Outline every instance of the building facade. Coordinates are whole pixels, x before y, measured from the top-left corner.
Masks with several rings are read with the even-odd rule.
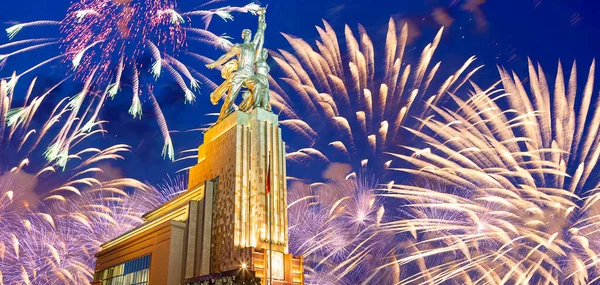
[[[208,130],[198,152],[198,164],[191,169],[187,191],[144,216],[144,224],[105,244],[97,255],[96,272],[93,285],[126,284],[146,285],[212,284],[221,279],[234,284],[272,284],[304,284],[302,258],[292,256],[288,251],[285,145],[282,140],[277,115],[259,107],[247,113],[239,111],[234,112]]]

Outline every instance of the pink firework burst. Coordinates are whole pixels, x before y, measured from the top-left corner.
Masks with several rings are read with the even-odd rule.
[[[109,98],[113,97],[124,87],[123,78],[131,78],[132,102],[129,113],[135,117],[142,117],[142,102],[146,101],[151,104],[165,141],[163,155],[174,160],[173,147],[167,125],[153,92],[154,81],[161,77],[164,69],[168,75],[181,89],[187,103],[195,100],[194,92],[204,83],[210,88],[216,87],[211,81],[182,61],[179,56],[185,54],[187,59],[200,61],[199,67],[212,61],[208,58],[202,55],[187,51],[186,47],[190,41],[225,49],[231,46],[227,36],[219,36],[209,31],[208,26],[215,15],[225,21],[233,20],[232,12],[255,13],[260,6],[252,3],[242,7],[233,7],[229,6],[207,10],[196,10],[178,13],[176,0],[80,0],[72,2],[63,21],[38,21],[16,24],[6,29],[9,39],[13,40],[24,29],[46,26],[59,27],[60,35],[54,38],[31,38],[13,41],[0,46],[0,64],[3,64],[12,57],[39,49],[60,46],[61,52],[14,76],[8,85],[12,88],[23,75],[34,72],[41,66],[60,60],[71,68],[67,75],[86,84],[85,93],[74,101],[75,109],[90,110],[90,106],[81,108],[81,104],[92,102],[96,107],[96,111]],[[191,20],[197,20],[201,23],[201,27],[194,27]],[[84,100],[84,96],[92,95],[92,99]],[[147,78],[150,74],[154,79]]]
[[[108,0],[90,0],[75,3],[71,6],[65,19],[61,23],[61,31],[64,36],[61,40],[66,55],[72,61],[74,69],[79,73],[87,75],[94,69],[98,70],[96,76],[104,78],[108,81],[113,81],[114,76],[120,77],[118,66],[125,65],[141,68],[138,59],[147,53],[160,55],[169,53],[176,55],[185,44],[185,30],[181,27],[186,21],[175,12],[176,2],[172,0],[162,0],[156,1],[146,0],[142,1]]]
[[[181,76],[182,73],[189,78],[189,86],[193,89],[200,87],[198,81],[192,77],[189,70],[183,65],[177,64],[174,59],[186,42],[186,32],[183,25],[187,25],[186,19],[175,11],[176,4],[175,0],[144,0],[138,1],[90,0],[75,3],[71,6],[65,19],[61,23],[61,31],[63,35],[61,42],[67,60],[71,62],[76,76],[84,78],[95,76],[99,82],[105,83],[109,86],[108,91],[110,96],[115,96],[119,89],[123,72],[128,70],[133,78],[134,92],[134,107],[131,111],[132,115],[136,116],[140,114],[139,97],[140,93],[139,80],[140,71],[145,67],[140,61],[146,56],[152,57],[153,62],[151,71],[156,77],[160,76],[163,65],[172,65],[170,70],[176,68],[171,73],[178,82],[186,95],[186,101],[194,101],[194,95]],[[162,60],[170,53],[170,60]]]

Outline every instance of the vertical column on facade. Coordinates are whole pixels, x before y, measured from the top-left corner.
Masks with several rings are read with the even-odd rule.
[[[168,266],[167,271],[167,281],[166,285],[179,285],[182,280],[181,276],[183,271],[181,271],[184,253],[184,242],[186,223],[170,220],[171,226],[170,246]]]
[[[277,124],[269,123],[271,136],[271,141],[270,145],[271,155],[270,160],[272,164],[272,174],[271,181],[273,193],[272,195],[273,205],[273,215],[272,224],[273,231],[272,242],[278,244],[279,242],[280,222],[279,224],[280,214],[280,187],[279,183],[280,177],[280,170],[278,140],[278,135],[277,128],[278,130]]]
[[[288,222],[287,199],[287,181],[285,178],[287,177],[286,158],[285,144],[282,140],[281,146],[282,154],[282,174],[284,178],[282,182],[283,186],[283,191],[284,193],[283,198],[286,204],[285,210],[284,227],[284,246],[285,244],[284,250],[287,254],[288,250],[288,241],[289,237],[288,226]],[[281,134],[281,129],[280,132]]]
[[[267,211],[267,205],[265,189],[266,165],[266,157],[265,153],[266,149],[266,122],[257,120],[256,122],[258,126],[258,132],[256,140],[258,142],[258,146],[256,150],[257,157],[256,158],[258,167],[255,173],[259,173],[263,175],[258,175],[257,183],[258,191],[260,198],[260,208],[261,210],[256,213],[260,217],[261,235],[261,241],[264,243],[268,238],[268,232],[266,215]]]
[[[234,162],[235,172],[233,184],[233,189],[228,189],[225,191],[233,191],[233,201],[232,206],[234,223],[233,234],[234,246],[239,246],[241,243],[241,234],[243,221],[241,216],[243,180],[243,144],[240,143],[243,141],[243,125],[237,124],[235,128],[235,144]]]
[[[185,267],[185,271],[184,278],[186,279],[195,277],[194,275],[196,249],[198,242],[197,240],[198,236],[199,213],[200,209],[199,204],[201,203],[197,201],[190,201],[188,204],[188,216],[186,228],[186,232],[185,243],[184,247]]]
[[[283,142],[281,134],[281,130],[278,125],[277,128],[278,142],[277,147],[279,152],[278,156],[279,172],[279,179],[277,180],[280,197],[280,212],[282,216],[279,220],[280,234],[279,239],[281,243],[285,244],[287,213],[286,187],[285,174],[285,150],[283,147]],[[284,250],[285,254],[288,252]]]
[[[256,217],[254,214],[258,210],[257,206],[258,200],[257,194],[255,190],[256,185],[256,181],[254,177],[251,173],[255,173],[254,169],[254,165],[252,160],[253,146],[253,129],[249,127],[247,133],[248,137],[247,156],[248,174],[249,172],[248,179],[249,183],[248,188],[249,203],[248,212],[248,222],[249,220],[248,229],[249,239],[250,241],[249,246],[256,247],[257,236],[256,232],[258,228],[256,224]]]
[[[203,201],[204,205],[204,209],[202,226],[202,237],[200,251],[201,252],[200,259],[200,276],[206,275],[210,274],[211,247],[212,227],[212,213],[214,194],[215,188],[217,184],[212,181],[206,181],[204,192],[204,197]]]
[[[241,152],[243,166],[242,169],[243,180],[242,181],[242,195],[241,204],[242,226],[241,233],[242,231],[242,239],[241,246],[244,247],[249,246],[249,237],[250,227],[248,211],[250,204],[248,189],[249,189],[249,162],[250,158],[248,154],[249,145],[248,136],[249,131],[247,126],[242,127],[242,154]]]

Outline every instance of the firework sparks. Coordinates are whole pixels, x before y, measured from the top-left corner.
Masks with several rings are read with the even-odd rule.
[[[394,20],[389,21],[384,50],[377,50],[363,27],[359,26],[358,35],[346,26],[344,40],[338,39],[332,28],[325,21],[324,28],[318,28],[320,39],[315,50],[304,40],[285,35],[295,53],[283,51],[272,54],[282,76],[277,79],[270,78],[272,105],[284,118],[280,123],[285,131],[294,135],[290,146],[292,150],[287,156],[291,171],[295,168],[304,169],[308,166],[322,170],[338,162],[351,165],[343,176],[324,182],[301,186],[303,182],[294,182],[289,192],[290,230],[290,246],[295,253],[304,255],[308,265],[307,282],[318,284],[351,284],[395,280],[399,268],[383,266],[395,259],[387,249],[393,244],[393,237],[378,229],[386,211],[372,190],[379,183],[383,183],[385,172],[392,161],[385,153],[397,145],[401,126],[408,124],[411,116],[424,117],[430,104],[435,104],[444,94],[458,91],[478,68],[471,68],[474,58],[468,59],[460,69],[444,80],[436,80],[442,62],[432,63],[434,54],[441,40],[442,30],[437,34],[432,43],[425,47],[416,63],[407,62],[408,25],[398,29]],[[310,177],[290,178],[294,181],[314,180],[311,172]],[[346,42],[346,47],[340,47],[340,42]]]
[[[102,244],[143,223],[142,215],[157,207],[182,191],[181,186],[183,180],[179,179],[158,188],[146,188],[130,195],[115,195],[114,193],[86,192],[81,197],[70,199],[64,203],[38,206],[39,212],[28,212],[12,218],[8,233],[0,234],[0,243],[8,246],[3,252],[0,267],[5,284],[57,284],[58,280],[63,284],[88,284],[94,275],[95,255],[100,249]]]
[[[94,254],[100,244],[110,235],[115,235],[135,224],[137,212],[120,210],[119,202],[128,199],[127,189],[149,190],[145,185],[135,180],[126,178],[102,179],[103,168],[102,164],[111,160],[122,159],[121,154],[129,150],[127,145],[114,145],[103,149],[91,146],[92,139],[102,133],[99,122],[92,123],[87,131],[81,131],[82,128],[65,128],[72,131],[64,132],[64,125],[86,122],[88,118],[73,117],[72,101],[64,99],[49,109],[45,99],[54,88],[39,96],[32,96],[35,86],[34,79],[20,107],[15,106],[13,90],[3,79],[0,83],[0,198],[0,223],[4,229],[0,235],[0,283],[7,284],[55,284],[59,279],[65,284],[88,284],[93,270]],[[67,152],[71,154],[64,157],[64,163],[45,160],[43,154],[54,145],[68,146]],[[101,227],[100,219],[106,224],[118,220],[110,226]],[[37,111],[43,109],[51,110],[49,116]],[[106,229],[103,236],[101,229]]]
[[[549,79],[540,67],[530,62],[528,90],[516,74],[500,69],[502,89],[481,90],[476,86],[467,101],[453,97],[459,108],[455,111],[435,107],[437,118],[428,120],[423,131],[411,130],[429,146],[425,149],[407,147],[414,155],[395,155],[412,166],[399,170],[440,182],[442,186],[428,187],[394,185],[383,195],[407,201],[406,211],[411,217],[381,225],[384,231],[404,233],[406,238],[398,263],[404,270],[401,284],[454,282],[472,284],[593,284],[598,281],[598,233],[600,229],[597,208],[599,180],[591,172],[596,168],[600,153],[598,128],[600,124],[600,112],[597,104],[592,108],[595,69],[593,63],[582,94],[578,95],[576,68],[574,64],[567,83],[562,67],[559,65],[554,86],[548,83]]]
[[[379,226],[382,221],[385,210],[373,190],[375,183],[369,180],[353,177],[345,178],[351,167],[334,164],[331,169],[344,175],[331,175],[326,183],[315,183],[308,185],[298,181],[292,183],[290,190],[288,210],[290,219],[289,224],[290,244],[292,252],[301,253],[305,256],[304,262],[307,269],[306,280],[308,284],[355,284],[359,282],[375,282],[379,280],[390,280],[389,269],[381,270],[381,266],[391,261],[385,258],[391,256],[386,250],[393,247],[393,243],[389,236],[385,240],[384,235],[378,234]]]
[[[31,94],[35,87],[35,78],[25,96],[23,107],[14,107],[13,94],[14,89],[9,89],[7,81],[0,81],[0,115],[0,173],[29,173],[39,180],[54,175],[63,177],[70,180],[68,185],[61,184],[59,179],[52,179],[54,183],[44,183],[48,189],[40,194],[47,194],[46,199],[66,200],[63,194],[80,194],[79,186],[85,186],[94,187],[102,184],[98,181],[88,177],[103,171],[99,168],[93,166],[99,162],[107,160],[122,159],[121,153],[130,150],[127,145],[116,145],[103,149],[85,146],[88,139],[104,132],[99,126],[101,122],[91,123],[89,131],[82,131],[82,128],[64,128],[64,125],[80,124],[90,118],[85,118],[72,117],[77,110],[72,109],[72,101],[64,99],[54,106],[50,106],[51,114],[46,116],[37,113],[45,99],[58,85],[54,86],[40,96],[31,97]],[[56,161],[40,161],[41,154],[58,148],[60,160]],[[73,153],[68,156],[61,153]],[[56,146],[64,146],[64,149]]]
[[[187,103],[195,101],[194,91],[200,88],[200,82],[213,85],[206,77],[200,76],[198,72],[176,59],[182,53],[195,55],[184,50],[190,42],[207,43],[220,48],[225,48],[231,45],[226,37],[218,36],[207,30],[214,15],[224,20],[233,20],[232,12],[244,12],[255,13],[258,6],[254,3],[243,7],[225,7],[216,9],[191,11],[181,14],[176,11],[177,0],[140,0],[134,1],[90,0],[91,1],[73,1],[63,21],[39,21],[17,24],[5,29],[11,40],[21,34],[23,30],[41,26],[59,26],[60,34],[59,38],[30,39],[20,40],[0,46],[0,61],[4,61],[14,56],[50,46],[60,46],[63,52],[19,74],[16,79],[35,70],[41,66],[60,59],[73,68],[69,73],[76,79],[89,83],[91,91],[101,90],[108,85],[107,92],[113,98],[124,85],[123,78],[131,78],[133,98],[130,113],[135,117],[140,117],[142,113],[142,96],[151,97],[152,84],[145,84],[145,74],[151,74],[156,80],[161,76],[163,70],[167,70],[169,75],[180,87]],[[172,141],[168,132],[164,132],[165,149],[171,150],[162,153],[170,159],[174,159]],[[205,28],[193,28],[190,23],[192,18],[200,18]],[[163,117],[160,108],[153,107],[156,117]],[[106,95],[94,103],[100,106],[105,103]],[[146,58],[151,58],[151,64],[146,63]],[[83,98],[77,104],[84,104]],[[197,59],[202,56],[191,56]],[[194,35],[188,38],[188,33]]]
[[[357,35],[346,25],[345,32],[346,49],[340,47],[340,42],[331,26],[324,21],[324,28],[317,28],[320,36],[316,51],[302,39],[286,36],[295,53],[284,51],[273,55],[276,63],[283,75],[278,79],[270,79],[273,107],[285,117],[281,122],[282,126],[294,135],[294,141],[301,145],[288,154],[288,160],[293,163],[316,165],[323,162],[327,164],[337,157],[335,162],[349,163],[356,169],[365,168],[378,174],[390,164],[382,154],[396,144],[400,128],[410,116],[421,116],[429,104],[437,102],[442,94],[458,90],[478,68],[468,71],[475,58],[468,59],[462,67],[437,87],[431,86],[442,62],[432,64],[433,56],[442,36],[442,30],[438,33],[433,42],[425,47],[418,62],[413,65],[405,61],[408,30],[406,25],[398,32],[394,19],[389,21],[384,50],[375,50],[371,39],[361,25]]]

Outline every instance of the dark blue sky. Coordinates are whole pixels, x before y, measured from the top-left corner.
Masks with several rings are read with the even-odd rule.
[[[384,44],[386,26],[390,17],[400,20],[407,20],[421,34],[413,44],[419,50],[431,39],[440,27],[441,16],[447,16],[455,20],[448,28],[436,57],[444,62],[443,68],[454,69],[471,55],[477,55],[479,64],[487,65],[477,76],[477,80],[487,83],[496,80],[495,65],[499,64],[517,70],[524,76],[527,56],[543,63],[547,70],[554,70],[559,58],[569,64],[574,58],[584,65],[589,65],[590,61],[600,53],[600,2],[593,0],[376,0],[347,1],[334,0],[273,0],[260,3],[269,5],[267,40],[267,48],[289,50],[289,46],[280,33],[285,32],[314,43],[317,33],[314,27],[322,24],[321,19],[327,20],[339,33],[343,33],[343,24],[349,24],[354,30],[360,22],[373,38],[375,45],[380,47]],[[110,132],[104,143],[126,143],[132,146],[134,153],[127,155],[127,162],[118,163],[126,175],[156,183],[168,173],[172,173],[181,166],[168,163],[160,158],[162,139],[148,104],[143,121],[131,119],[127,112],[130,96],[124,93],[124,99],[109,103],[104,112],[104,118],[113,122],[107,126]],[[159,88],[158,98],[172,130],[183,130],[199,126],[210,121],[203,114],[218,111],[209,104],[205,89],[194,105],[184,105],[181,97],[171,95],[170,87]],[[23,22],[46,19],[61,20],[70,1],[50,0],[10,1],[4,0],[0,12],[0,24],[4,29],[13,21]],[[215,23],[212,27],[218,34],[225,32],[238,40],[241,29],[255,26],[255,18],[238,14],[235,22],[224,24]],[[29,58],[9,61],[0,72],[0,76],[6,76],[15,69],[21,70],[33,61],[51,56],[54,51],[42,51]],[[199,145],[201,138],[201,132],[174,133],[176,151]],[[196,8],[202,1],[180,0],[180,12]],[[56,35],[56,31],[37,31],[40,36]],[[0,44],[9,41],[5,35],[0,35]],[[51,82],[54,75],[50,68],[46,74]],[[217,72],[206,72],[209,77],[217,79]],[[246,2],[225,2],[232,5]]]

